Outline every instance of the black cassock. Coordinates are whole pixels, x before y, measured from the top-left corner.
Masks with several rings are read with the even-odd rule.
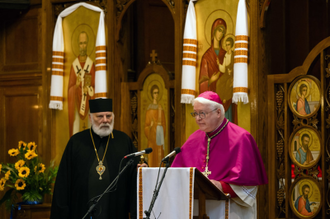
[[[132,143],[130,138],[124,133],[116,130],[113,131],[113,138],[110,136],[108,148],[103,163],[106,169],[102,176],[102,180],[99,180],[99,175],[96,170],[96,166],[98,166],[98,162],[90,134],[90,128],[72,136],[69,141],[64,152],[60,165],[55,185],[51,211],[51,219],[81,219],[87,212],[91,204],[89,200],[96,196],[101,194],[110,184],[119,173],[119,166],[122,159],[125,155],[136,152],[136,149]],[[93,219],[124,219],[129,218],[129,211],[132,218],[136,218],[136,194],[136,171],[138,159],[135,159],[133,163],[120,175],[116,190],[103,196],[93,212]],[[94,142],[99,155],[101,161],[107,144],[108,137],[101,138],[92,131]],[[122,167],[126,166],[127,158],[122,162]]]

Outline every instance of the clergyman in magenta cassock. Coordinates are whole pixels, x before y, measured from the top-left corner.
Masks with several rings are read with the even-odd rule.
[[[181,152],[175,158],[171,167],[195,167],[211,180],[220,190],[231,195],[230,206],[230,218],[256,218],[257,214],[256,209],[256,200],[257,186],[268,183],[266,172],[258,148],[254,139],[250,133],[242,128],[230,122],[224,116],[224,111],[221,100],[217,94],[211,91],[206,91],[198,96],[193,102],[194,110],[192,114],[196,119],[196,123],[201,127],[191,135],[181,148]]]

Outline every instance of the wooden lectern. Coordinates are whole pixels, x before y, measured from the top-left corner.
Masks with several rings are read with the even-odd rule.
[[[161,187],[153,209],[153,218],[161,215],[160,218],[183,218],[204,219],[208,219],[206,211],[206,200],[228,200],[231,196],[222,192],[207,178],[196,168],[168,168],[164,181]],[[139,168],[138,173],[138,196],[137,205],[138,209],[137,213],[139,219],[143,219],[145,217],[144,213],[149,207],[152,199],[156,181],[157,179],[159,168]],[[198,216],[193,216],[193,203],[194,199],[198,199],[199,203],[198,205],[199,209]],[[161,168],[159,175],[160,179],[165,168]]]
[[[195,216],[194,219],[207,219],[209,218],[206,213],[206,208],[205,201],[208,200],[226,200],[231,197],[229,196],[231,195],[222,192],[207,178],[197,169],[195,167],[195,174],[194,195],[194,199],[198,199],[199,201],[199,216]]]

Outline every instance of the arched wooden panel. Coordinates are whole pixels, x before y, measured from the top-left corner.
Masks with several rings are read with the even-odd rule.
[[[273,75],[268,75],[268,146],[270,156],[269,163],[269,218],[328,218],[330,214],[330,199],[329,195],[330,169],[329,165],[330,155],[330,100],[330,95],[329,91],[330,83],[330,68],[327,66],[330,65],[330,36],[316,45],[308,55],[302,65],[295,68],[287,74]],[[310,203],[303,205],[300,201],[305,194]]]

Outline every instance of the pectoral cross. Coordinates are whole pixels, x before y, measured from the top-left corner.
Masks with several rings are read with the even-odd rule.
[[[208,166],[207,165],[204,172],[201,173],[208,178],[208,175],[212,174],[210,173],[212,172],[208,170]]]

